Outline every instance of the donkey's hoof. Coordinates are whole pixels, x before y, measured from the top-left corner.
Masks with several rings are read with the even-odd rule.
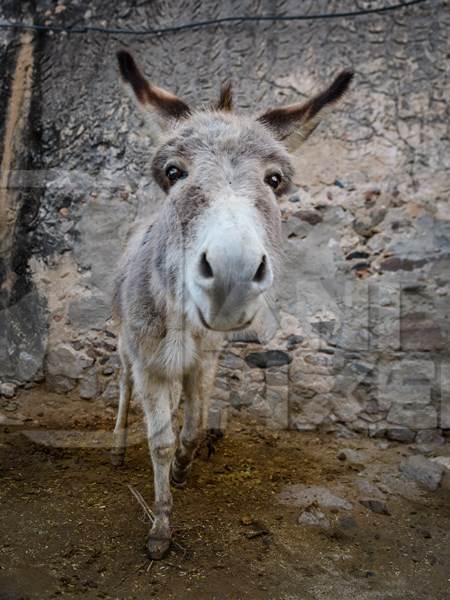
[[[171,542],[170,538],[157,538],[150,535],[147,544],[147,548],[148,554],[150,559],[155,560],[160,560],[165,556],[169,549]]]
[[[111,464],[116,467],[119,467],[124,465],[125,453],[126,452],[114,449],[110,451],[110,456]]]
[[[186,487],[187,483],[187,477],[185,474],[184,478],[181,476],[176,477],[173,472],[173,470],[172,469],[170,476],[171,485],[176,488],[180,489],[184,489]]]

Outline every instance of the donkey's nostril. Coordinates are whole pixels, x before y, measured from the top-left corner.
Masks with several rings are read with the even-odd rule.
[[[258,268],[253,277],[253,281],[257,283],[261,283],[265,278],[267,273],[267,265],[266,258],[265,254],[262,258],[262,259]]]
[[[207,279],[213,278],[214,274],[211,266],[207,259],[206,254],[204,251],[201,256],[199,267],[200,274],[205,278],[209,278]]]

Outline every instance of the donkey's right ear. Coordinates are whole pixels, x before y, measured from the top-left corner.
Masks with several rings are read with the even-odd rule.
[[[138,103],[142,107],[146,110],[156,112],[163,120],[180,119],[187,117],[191,112],[189,107],[180,99],[176,96],[165,90],[149,83],[142,74],[131,55],[126,51],[122,50],[117,53],[117,57],[121,76],[125,84],[131,88]]]

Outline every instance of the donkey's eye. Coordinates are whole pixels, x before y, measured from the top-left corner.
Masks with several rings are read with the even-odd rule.
[[[165,169],[165,173],[167,177],[171,183],[175,183],[178,180],[187,177],[187,172],[174,165],[170,165]]]
[[[265,178],[265,183],[267,184],[274,189],[274,190],[278,188],[281,182],[281,175],[278,173],[269,173]]]

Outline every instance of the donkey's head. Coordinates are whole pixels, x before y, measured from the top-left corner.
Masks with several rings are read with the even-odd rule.
[[[233,112],[231,86],[223,86],[217,103],[214,107],[194,112],[178,97],[149,83],[143,76],[130,55],[123,51],[118,54],[121,77],[131,88],[140,105],[153,114],[154,119],[165,132],[152,162],[153,176],[166,195],[166,214],[175,229],[183,235],[176,253],[184,275],[184,299],[186,312],[193,323],[209,329],[227,331],[245,328],[250,325],[263,301],[264,293],[271,287],[281,245],[281,223],[278,199],[292,188],[293,170],[288,152],[301,144],[317,126],[321,114],[341,98],[353,75],[348,71],[342,72],[326,90],[304,103],[269,110],[257,117],[237,115]]]

